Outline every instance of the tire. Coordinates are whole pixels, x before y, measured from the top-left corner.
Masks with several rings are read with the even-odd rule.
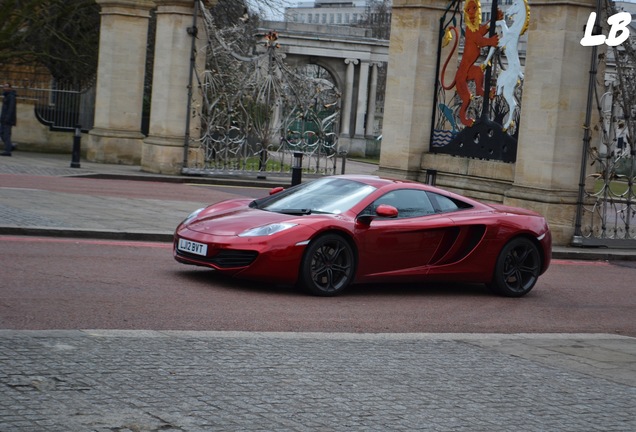
[[[496,264],[492,282],[490,285],[491,290],[500,295],[508,297],[520,297],[526,295],[533,288],[537,281],[541,270],[541,257],[538,247],[529,238],[519,237],[511,240],[504,246],[499,255]]]
[[[299,282],[301,287],[306,291],[314,295],[323,296],[335,296],[348,287],[353,280],[355,273],[355,256],[352,248],[345,238],[336,234],[327,234],[317,238],[310,242],[301,263]]]

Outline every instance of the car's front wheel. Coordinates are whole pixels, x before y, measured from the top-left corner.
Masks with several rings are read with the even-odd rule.
[[[490,286],[493,291],[498,294],[509,297],[520,297],[528,293],[533,288],[537,281],[541,270],[541,258],[537,245],[527,238],[521,237],[512,240],[505,245],[501,251],[497,260],[494,274],[492,282]]]
[[[355,272],[355,256],[352,248],[345,238],[336,234],[326,234],[315,239],[309,243],[302,260],[299,280],[301,287],[312,294],[322,296],[333,296],[339,294],[352,282]]]

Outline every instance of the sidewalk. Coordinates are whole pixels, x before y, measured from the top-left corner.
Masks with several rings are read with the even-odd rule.
[[[0,183],[0,235],[38,235],[68,237],[105,238],[170,242],[177,223],[191,211],[210,202],[160,199],[137,199],[83,195],[81,200],[77,200],[77,194],[55,193],[37,188],[9,187]],[[188,184],[255,187],[264,188],[263,195],[267,194],[267,188],[289,185],[290,178],[269,176],[265,179],[249,178],[236,176],[219,178],[161,175],[143,172],[139,166],[92,163],[82,160],[79,168],[70,168],[70,155],[36,153],[15,151],[13,157],[0,159],[0,174],[25,174],[39,176],[70,177],[78,176],[97,179],[138,180],[178,184]],[[565,247],[555,246],[553,250],[553,258],[558,259],[587,260],[636,260],[636,250],[623,249]],[[373,174],[377,169],[377,165],[349,160],[346,164],[346,174]],[[162,217],[156,217],[159,210]]]
[[[32,153],[16,151],[12,157],[0,159],[0,179],[3,174],[11,174],[0,181],[0,235],[34,235],[68,237],[103,238],[170,242],[175,228],[191,211],[214,202],[215,195],[206,200],[214,189],[225,186],[228,193],[218,192],[218,200],[237,196],[240,187],[256,189],[254,197],[265,196],[272,187],[290,185],[291,177],[279,177],[267,175],[265,179],[253,177],[228,176],[221,178],[175,175],[161,175],[144,172],[137,166],[92,163],[81,160],[80,168],[71,168],[69,155]],[[86,179],[101,179],[114,188],[108,181],[119,180],[129,181],[119,196],[107,193],[88,190],[60,191],[55,189],[52,184],[79,177]],[[198,188],[202,193],[185,197],[167,193],[177,185],[211,186],[207,188]],[[347,173],[371,173],[377,170],[377,165],[348,161]],[[20,174],[29,174],[29,183],[25,179]],[[145,198],[149,188],[153,188],[152,193]]]
[[[190,432],[236,431],[350,431],[529,432],[636,431],[635,339],[609,335],[357,334],[140,331],[0,331],[0,430],[8,432],[89,432],[175,431]]]
[[[24,331],[0,329],[0,431],[190,431],[414,431],[578,431],[587,430],[619,431],[636,430],[636,338],[611,334],[433,334],[261,333],[222,331],[192,332],[141,330],[133,331],[88,329]],[[44,235],[137,240],[170,241],[177,221],[212,197],[234,196],[247,188],[268,188],[290,179],[207,179],[178,176],[159,176],[141,172],[139,167],[81,162],[81,168],[70,168],[70,156],[16,152],[13,157],[0,159],[0,235]],[[631,251],[554,248],[555,259],[634,259]],[[375,166],[347,161],[347,172],[373,173]],[[76,175],[93,180],[87,190],[73,190]],[[12,300],[0,298],[0,313]]]

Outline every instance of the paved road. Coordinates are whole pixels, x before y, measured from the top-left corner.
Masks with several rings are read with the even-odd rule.
[[[182,431],[269,430],[302,431],[326,430],[535,431],[636,431],[636,339],[612,334],[433,334],[299,333],[292,331],[281,333],[245,332],[111,331],[78,329],[72,330],[0,330],[0,431]],[[125,236],[134,234],[142,238],[167,234],[164,229],[196,204],[211,197],[185,198],[193,186],[184,187],[177,196],[164,200],[151,194],[165,187],[155,184],[137,197],[128,196],[137,186],[129,185],[112,195],[99,188],[85,194],[53,189],[53,184],[81,184],[63,176],[82,174],[118,178],[130,175],[131,167],[83,165],[82,171],[72,171],[60,156],[15,154],[0,164],[0,233],[46,233],[50,235]],[[149,224],[132,217],[146,218],[159,205],[163,215]],[[28,176],[42,177],[25,188]],[[4,286],[0,277],[0,314]],[[11,251],[3,249],[3,259],[10,259]],[[633,321],[634,313],[627,313],[624,319]],[[161,180],[148,175],[146,182]],[[596,254],[595,258],[617,256]],[[115,188],[115,183],[99,183]]]
[[[0,305],[0,328],[41,330],[54,329],[119,329],[329,332],[408,333],[456,332],[513,333],[603,333],[636,336],[636,321],[625,318],[636,310],[636,300],[631,283],[636,275],[636,263],[615,263],[554,260],[551,269],[543,275],[531,293],[519,300],[492,295],[486,287],[455,284],[385,284],[352,286],[340,296],[327,298],[309,296],[294,287],[231,279],[206,269],[177,263],[172,256],[170,243],[10,236],[0,236],[0,247],[11,251],[13,259],[5,263],[3,301]],[[612,274],[613,285],[606,285],[607,274]]]

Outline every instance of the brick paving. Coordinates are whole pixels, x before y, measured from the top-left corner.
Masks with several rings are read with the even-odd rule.
[[[0,431],[210,431],[243,430],[249,431],[416,430],[441,431],[636,431],[636,383],[627,384],[596,376],[595,367],[585,369],[528,358],[533,352],[510,354],[494,348],[492,341],[517,343],[521,338],[513,336],[417,335],[296,334],[114,331],[0,331]],[[603,342],[624,342],[625,338],[579,336],[578,345],[591,347]],[[537,335],[526,340],[554,347],[555,338]],[[631,349],[631,362],[636,358],[636,347],[631,339]],[[560,347],[571,343],[557,338]]]

